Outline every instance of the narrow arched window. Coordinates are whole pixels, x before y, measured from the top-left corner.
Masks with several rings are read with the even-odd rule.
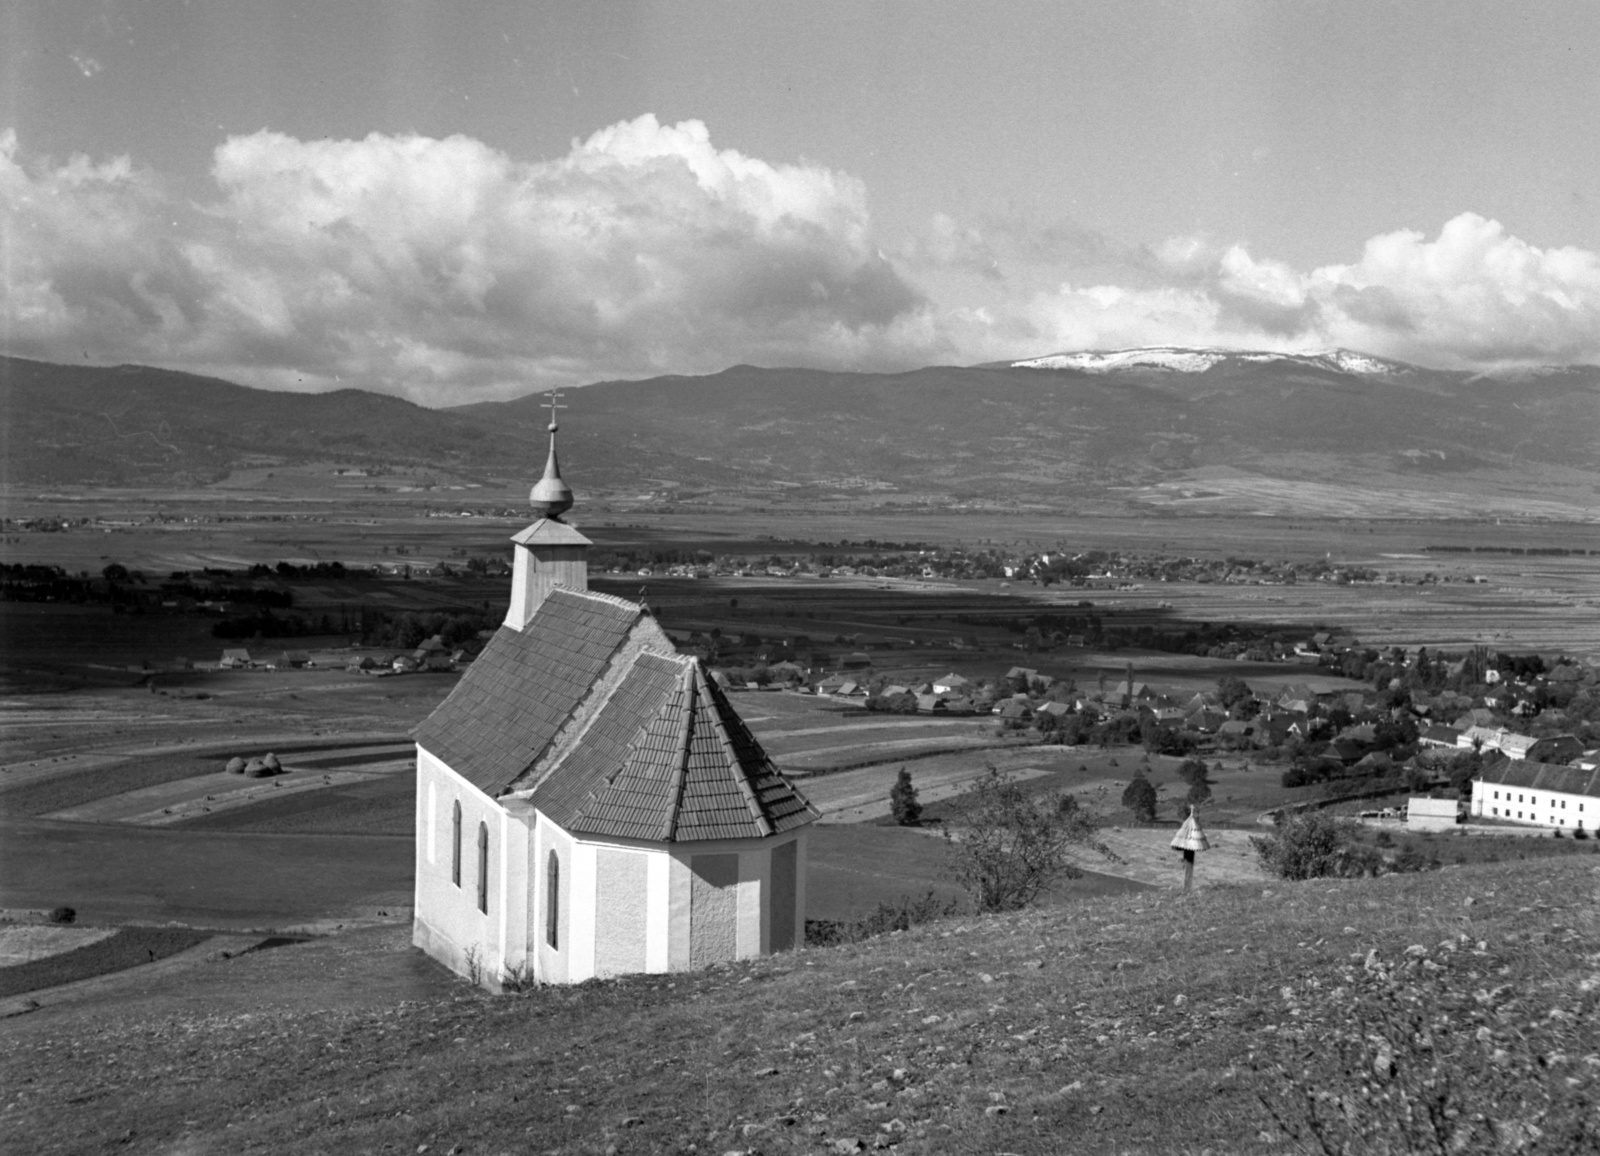
[[[453,803],[452,818],[452,881],[458,888],[461,883],[462,830],[462,817],[461,806],[458,800]]]
[[[488,831],[485,823],[480,821],[477,840],[478,862],[477,904],[480,912],[487,913],[488,882]]]
[[[559,949],[559,937],[558,933],[559,921],[560,887],[559,879],[560,867],[556,852],[552,850],[548,854],[547,869],[546,938],[549,946],[553,949]]]

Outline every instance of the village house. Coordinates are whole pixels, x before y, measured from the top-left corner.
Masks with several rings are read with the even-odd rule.
[[[1405,822],[1408,831],[1428,831],[1437,832],[1454,830],[1461,820],[1459,800],[1455,797],[1439,798],[1412,796],[1408,800]]]
[[[1519,761],[1526,760],[1564,765],[1583,753],[1582,744],[1572,735],[1536,737],[1508,733],[1501,739],[1500,750],[1508,758]]]
[[[776,768],[698,658],[679,654],[645,606],[588,590],[587,538],[561,520],[573,498],[558,472],[554,422],[545,474],[529,495],[539,519],[516,536],[510,609],[505,621],[451,693],[417,730],[414,944],[449,968],[493,989],[510,980],[571,984],[608,975],[681,970],[798,947],[803,942],[807,830],[818,814]]]
[[[227,648],[223,650],[219,665],[219,669],[247,669],[253,664],[248,649],[242,648]]]
[[[1514,761],[1506,760],[1486,769],[1472,782],[1471,815],[1478,817],[1562,829],[1593,831],[1600,816],[1600,771],[1544,763],[1528,760]]]
[[[1459,735],[1457,742],[1458,749],[1491,752],[1500,750],[1501,740],[1511,732],[1503,728],[1474,725],[1464,728]]]
[[[936,694],[949,694],[955,692],[963,692],[971,685],[969,680],[958,674],[952,672],[933,681],[931,690]]]
[[[1417,738],[1419,746],[1435,748],[1458,749],[1459,745],[1460,732],[1455,728],[1444,724],[1433,724]]]

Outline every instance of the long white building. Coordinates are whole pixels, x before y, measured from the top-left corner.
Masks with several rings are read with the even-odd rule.
[[[1600,824],[1600,771],[1526,760],[1502,762],[1484,771],[1473,783],[1471,816],[1560,829],[1594,831]]]

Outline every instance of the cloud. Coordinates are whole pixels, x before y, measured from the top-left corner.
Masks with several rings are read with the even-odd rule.
[[[301,141],[272,131],[230,138],[214,153],[215,200],[197,208],[178,205],[123,158],[97,166],[81,158],[28,173],[17,161],[14,135],[0,142],[0,177],[7,195],[7,343],[17,353],[118,348],[122,357],[209,368],[261,384],[357,384],[435,401],[524,391],[537,385],[617,376],[718,370],[733,361],[902,364],[907,340],[924,345],[923,298],[876,249],[863,186],[853,178],[816,166],[776,165],[713,146],[700,122],[666,126],[647,116],[601,130],[555,161],[523,164],[472,138],[371,135],[360,141]]]
[[[1600,255],[1572,247],[1540,249],[1509,234],[1500,223],[1466,212],[1448,221],[1433,242],[1411,229],[1370,238],[1358,263],[1316,269],[1304,279],[1308,293],[1321,303],[1328,327],[1346,344],[1409,356],[1424,363],[1469,365],[1600,360]]]
[[[550,161],[522,162],[476,139],[372,134],[361,140],[302,140],[270,131],[229,138],[215,150],[208,196],[194,203],[127,158],[23,161],[15,133],[0,134],[0,341],[7,352],[56,360],[142,361],[290,389],[356,385],[442,404],[608,378],[716,371],[736,362],[876,369],[1015,358],[1066,349],[1173,343],[1287,349],[1340,345],[1440,366],[1600,359],[1600,257],[1578,248],[1538,249],[1472,213],[1449,220],[1433,240],[1408,230],[1372,237],[1353,263],[1306,270],[1205,238],[1173,238],[1147,248],[1112,241],[1076,224],[936,216],[908,242],[884,247],[861,181],[815,164],[775,164],[715,145],[700,121],[664,125],[649,115],[604,128]]]
[[[1600,256],[1577,248],[1540,249],[1509,234],[1500,223],[1466,212],[1446,222],[1434,240],[1408,229],[1369,239],[1358,261],[1301,272],[1281,262],[1253,257],[1242,245],[1220,247],[1199,238],[1172,238],[1151,249],[1166,284],[1082,286],[1067,282],[1027,303],[1026,312],[1045,346],[1110,348],[1120,344],[1202,344],[1289,350],[1341,346],[1439,367],[1483,368],[1519,364],[1600,361]]]

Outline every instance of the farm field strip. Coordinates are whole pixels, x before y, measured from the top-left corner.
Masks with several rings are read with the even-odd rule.
[[[280,728],[269,731],[232,732],[225,736],[189,738],[172,742],[143,744],[122,737],[111,746],[36,757],[0,765],[0,792],[57,776],[108,767],[132,760],[167,755],[198,756],[210,751],[231,752],[254,749],[262,753],[283,745],[304,746],[307,736],[303,733],[284,733]],[[344,741],[370,739],[370,747],[330,747],[286,755],[285,766],[301,766],[302,755],[389,751],[405,745],[409,757],[410,740],[397,740],[392,732],[354,733],[341,737]],[[225,719],[183,720],[220,727],[237,727],[237,721]],[[56,725],[81,733],[81,724],[75,719],[57,717]],[[106,736],[75,733],[75,739],[105,742]]]
[[[806,796],[822,814],[824,824],[863,823],[890,813],[889,792],[896,779],[898,767],[887,764],[805,780],[803,786]],[[919,762],[912,777],[920,800],[924,804],[959,794],[987,771],[986,763],[1020,780],[1037,778],[1051,773],[1052,769],[1040,765],[1037,750],[1021,751],[993,751],[981,764],[966,754]]]
[[[970,725],[963,728],[928,732],[919,730],[911,734],[886,729],[864,728],[857,734],[834,732],[813,733],[791,742],[788,735],[759,735],[762,744],[770,752],[780,754],[803,754],[876,745],[946,744],[976,737],[993,740],[997,731],[993,726],[981,727]]]
[[[223,772],[187,778],[107,797],[50,814],[44,818],[81,822],[113,822],[149,826],[167,826],[204,813],[233,809],[262,800],[367,781],[378,776],[408,772],[414,764],[408,761],[366,765],[362,770],[345,769],[316,772],[302,772],[302,776],[251,780]]]
[[[0,926],[0,968],[47,957],[79,948],[112,936],[118,929],[114,927],[96,928],[33,924]]]
[[[992,736],[952,736],[943,739],[931,738],[895,740],[873,743],[850,744],[779,755],[784,765],[797,771],[821,769],[833,765],[837,756],[846,755],[852,763],[880,756],[902,755],[909,758],[919,751],[942,753],[963,749],[978,749],[999,747],[1003,745]]]
[[[918,729],[971,726],[977,725],[977,719],[920,719],[915,721],[881,722],[876,721],[853,724],[839,724],[828,726],[817,726],[798,729],[776,728],[756,728],[764,743],[773,738],[788,738],[812,735],[855,733],[897,729]],[[756,721],[746,717],[746,723]]]

